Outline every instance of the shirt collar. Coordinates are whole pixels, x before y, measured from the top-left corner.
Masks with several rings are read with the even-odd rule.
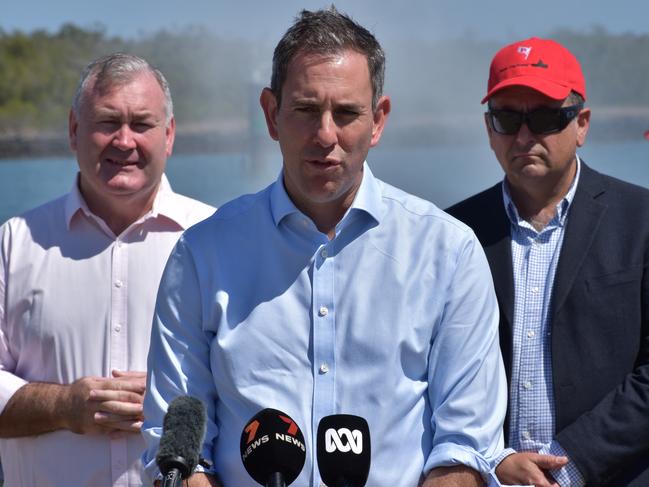
[[[577,167],[575,176],[567,193],[556,205],[557,213],[553,219],[557,221],[559,225],[563,225],[565,222],[569,208],[574,198],[579,180],[581,169],[581,162],[579,157],[577,154],[576,159]],[[507,215],[512,224],[516,225],[520,224],[522,220],[519,214],[515,204],[512,200],[509,185],[506,178],[503,178],[502,187],[503,200]]]
[[[146,214],[142,219],[155,218],[160,215],[167,217],[179,225],[183,229],[187,229],[185,214],[180,205],[174,204],[174,193],[168,180],[165,174],[163,174],[161,180],[151,211]],[[78,173],[73,186],[66,199],[65,206],[65,215],[67,227],[69,230],[74,216],[80,211],[89,217],[99,218],[91,212],[79,188],[79,175]]]
[[[350,214],[361,212],[366,213],[378,223],[380,222],[382,193],[380,185],[380,181],[376,179],[371,171],[367,162],[364,162],[363,169],[363,176],[361,184],[351,205],[337,226],[345,223]],[[270,199],[271,212],[275,225],[278,226],[286,216],[301,212],[293,203],[286,191],[283,180],[283,169],[274,184],[271,190]]]

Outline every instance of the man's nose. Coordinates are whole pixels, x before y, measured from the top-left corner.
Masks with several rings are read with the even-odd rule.
[[[528,128],[527,122],[522,123],[516,135],[516,138],[519,143],[526,143],[536,138],[535,134]]]
[[[323,147],[329,147],[337,143],[337,127],[331,113],[326,110],[320,117],[316,131],[316,135],[315,138],[317,143]]]
[[[128,124],[122,124],[118,131],[115,133],[115,137],[113,139],[113,146],[123,151],[130,150],[136,148],[134,133]]]

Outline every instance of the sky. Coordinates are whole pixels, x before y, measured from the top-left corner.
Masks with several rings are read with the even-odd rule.
[[[595,26],[601,26],[611,33],[649,33],[649,3],[645,0],[624,0],[620,3],[607,0],[544,0],[537,2],[521,0],[342,0],[334,2],[338,9],[347,13],[374,32],[380,41],[404,38],[431,39],[451,39],[464,36],[499,41],[512,41],[533,35],[543,36],[558,28],[571,28],[575,30],[588,30]],[[226,37],[276,42],[301,8],[314,9],[328,6],[331,2],[300,0],[227,0],[113,0],[109,2],[95,2],[84,0],[0,0],[0,29],[10,33],[16,29],[29,32],[40,28],[54,32],[65,22],[72,22],[81,27],[89,27],[101,23],[111,35],[136,37],[162,29],[181,29],[187,26],[203,25]]]

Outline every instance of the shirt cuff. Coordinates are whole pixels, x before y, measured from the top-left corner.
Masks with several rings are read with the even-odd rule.
[[[438,467],[446,467],[451,466],[464,465],[477,471],[486,479],[490,474],[491,468],[488,461],[484,457],[474,450],[457,444],[449,443],[443,443],[434,447],[427,460],[424,469],[426,475],[431,470]]]
[[[153,483],[157,480],[163,480],[163,476],[158,467],[150,464],[146,470],[145,468],[145,474]],[[210,475],[217,477],[216,472],[211,468],[207,468],[200,464],[198,464],[192,473],[192,475],[195,473],[202,473]]]
[[[515,450],[511,448],[505,448],[493,461],[492,469],[493,467],[494,471],[496,467],[506,458],[511,455],[516,453],[516,450]]]
[[[585,479],[574,462],[571,459],[568,464],[559,469],[551,470],[550,473],[552,476],[561,487],[583,487],[585,484]],[[545,446],[538,452],[541,454],[548,454],[556,456],[564,456],[569,458],[567,453],[556,440],[553,440],[549,446]]]
[[[16,391],[29,382],[7,371],[0,371],[0,413],[2,413],[7,404]]]

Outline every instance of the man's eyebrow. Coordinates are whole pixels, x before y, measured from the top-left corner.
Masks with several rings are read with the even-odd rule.
[[[362,111],[364,107],[364,105],[360,103],[350,102],[343,102],[335,105],[335,109],[340,109],[354,111]]]
[[[342,102],[334,104],[334,109],[338,110],[342,109],[345,110],[358,111],[362,111],[365,106],[361,103],[350,101],[348,102]],[[291,104],[294,106],[320,106],[320,104],[317,100],[308,98],[300,98],[292,101]]]
[[[118,110],[102,107],[94,109],[95,116],[101,116],[121,118],[123,113]],[[135,111],[130,113],[130,118],[134,120],[140,120],[145,119],[156,118],[156,113],[146,109],[141,111]]]
[[[311,106],[318,105],[318,103],[315,99],[311,98],[295,98],[297,99],[293,99],[291,103],[294,105],[306,105]]]

